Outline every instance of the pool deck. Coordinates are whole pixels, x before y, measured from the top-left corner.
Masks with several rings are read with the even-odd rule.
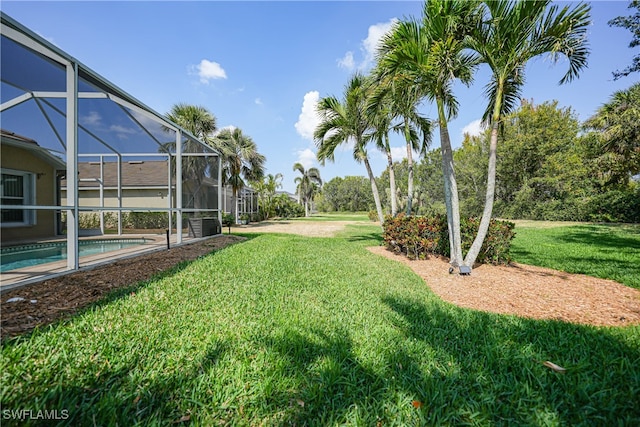
[[[67,266],[67,259],[8,271],[0,273],[0,293],[37,282],[77,271],[84,270],[111,263],[119,259],[123,259],[161,250],[166,250],[167,245],[166,234],[125,234],[121,235],[103,235],[80,239],[84,240],[125,239],[142,238],[150,240],[148,243],[114,251],[79,257],[80,270],[69,270]],[[201,240],[202,239],[183,236],[181,245]],[[173,233],[170,237],[170,246],[177,245],[177,235]]]

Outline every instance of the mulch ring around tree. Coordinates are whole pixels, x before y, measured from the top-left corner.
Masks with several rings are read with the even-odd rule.
[[[383,247],[371,247],[367,249],[376,254],[402,263],[408,266],[425,281],[428,286],[442,299],[458,306],[487,312],[515,315],[528,318],[558,320],[566,322],[599,326],[625,326],[640,323],[640,291],[613,281],[579,274],[572,274],[541,267],[513,263],[508,266],[481,265],[474,268],[470,276],[461,276],[457,274],[449,274],[448,258],[431,257],[426,260],[409,260],[405,256],[396,254]]]

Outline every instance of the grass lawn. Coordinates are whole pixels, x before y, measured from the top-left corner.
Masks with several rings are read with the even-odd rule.
[[[511,253],[514,260],[521,263],[547,267],[573,273],[580,273],[602,278],[611,279],[640,290],[640,225],[597,225],[593,224],[552,227],[547,227],[544,222],[539,225],[530,222],[523,226],[515,225],[516,237],[513,242]]]
[[[67,425],[168,425],[179,420],[195,425],[398,425],[640,425],[640,327],[598,328],[475,312],[443,302],[406,266],[371,254],[363,247],[380,243],[379,228],[374,225],[351,226],[337,238],[311,238],[287,235],[250,235],[248,240],[182,266],[116,296],[65,322],[35,331],[30,335],[3,342],[1,364],[2,410],[68,410]],[[566,374],[557,374],[541,364],[548,360],[567,368]]]

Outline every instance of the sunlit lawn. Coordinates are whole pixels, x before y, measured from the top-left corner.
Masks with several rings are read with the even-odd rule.
[[[515,226],[516,236],[513,242],[511,253],[514,260],[522,263],[542,266],[573,273],[580,273],[615,280],[628,286],[640,289],[640,225],[597,225],[593,224],[549,227],[543,222],[539,224],[531,223]]]
[[[372,225],[351,226],[336,238],[310,238],[286,235],[252,235],[248,240],[182,266],[116,296],[67,321],[3,343],[1,364],[3,409],[68,409],[70,417],[63,425],[167,425],[180,420],[196,425],[398,425],[640,425],[640,327],[600,328],[482,313],[460,308],[439,300],[419,277],[397,262],[373,255],[363,248],[380,243],[379,227]],[[541,364],[547,359],[568,369],[559,375]],[[548,247],[539,244],[531,253],[543,253]],[[526,232],[516,238],[526,241]]]

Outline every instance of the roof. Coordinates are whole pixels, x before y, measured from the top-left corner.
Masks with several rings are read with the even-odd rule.
[[[123,188],[131,187],[140,188],[167,187],[168,175],[168,160],[152,160],[150,161],[137,161],[123,162],[121,166],[121,179]],[[98,180],[101,175],[101,170],[100,162],[78,162],[79,180],[79,188],[99,188]],[[104,187],[117,187],[118,174],[116,162],[103,162],[103,179]],[[62,186],[66,187],[66,180],[62,180]],[[175,184],[174,180],[171,184]]]
[[[46,149],[41,147],[35,140],[29,138],[0,128],[0,139],[3,145],[12,146],[20,148],[29,151],[49,164],[59,169],[66,169],[66,165],[62,158],[57,156]]]

